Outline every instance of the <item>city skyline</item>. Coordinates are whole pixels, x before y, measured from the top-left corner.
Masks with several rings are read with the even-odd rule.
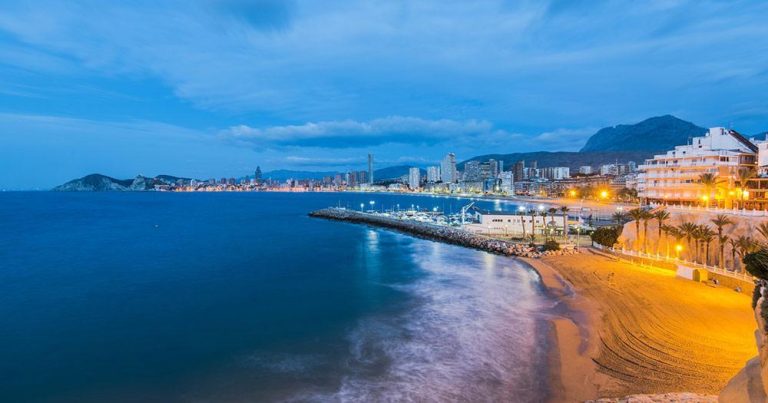
[[[0,76],[5,84],[0,97],[0,189],[47,188],[94,171],[120,177],[168,173],[186,177],[244,176],[255,168],[329,171],[364,170],[367,153],[376,154],[376,165],[432,165],[450,150],[462,159],[494,152],[575,151],[599,128],[671,113],[705,127],[730,126],[749,136],[768,130],[768,119],[763,100],[768,77],[768,59],[756,38],[768,34],[761,17],[768,12],[768,5],[758,2],[645,2],[641,4],[497,2],[446,5],[438,2],[349,4],[241,0],[218,2],[119,5],[83,2],[9,3],[0,19]]]

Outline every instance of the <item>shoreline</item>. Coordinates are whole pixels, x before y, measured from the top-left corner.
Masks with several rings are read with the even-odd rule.
[[[584,401],[596,398],[598,394],[598,389],[595,384],[599,375],[596,365],[592,359],[598,341],[596,329],[600,315],[599,308],[592,302],[577,293],[558,271],[539,259],[525,258],[517,258],[538,274],[545,292],[562,306],[548,320],[550,324],[548,360],[548,369],[550,385],[550,394],[548,401],[554,402],[575,401]]]
[[[342,209],[324,209],[310,213],[311,217],[382,227],[411,235],[517,258],[538,274],[543,291],[555,300],[556,304],[549,312],[548,356],[549,402],[598,400],[608,402],[630,395],[661,401],[716,401],[716,396],[757,352],[752,335],[756,327],[749,297],[725,287],[717,287],[680,278],[671,270],[640,266],[592,251],[555,254],[532,252],[515,244],[479,236],[452,228],[365,214]]]

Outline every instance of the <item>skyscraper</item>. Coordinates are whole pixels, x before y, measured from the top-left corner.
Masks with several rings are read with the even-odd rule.
[[[524,176],[525,168],[525,162],[524,160],[520,160],[515,163],[513,172],[513,176],[515,181],[521,181],[521,180],[525,179],[525,174]]]
[[[420,188],[421,175],[420,174],[420,169],[416,167],[411,167],[409,170],[409,175],[408,180],[409,186],[411,190],[416,190]]]
[[[447,183],[453,183],[457,181],[456,163],[455,154],[449,152],[443,159],[441,163],[441,176],[442,182]]]
[[[373,168],[374,160],[373,154],[368,154],[368,183],[372,185],[374,180],[373,172]]]
[[[440,167],[438,166],[431,166],[427,168],[427,181],[430,183],[434,183],[439,181],[440,179]]]

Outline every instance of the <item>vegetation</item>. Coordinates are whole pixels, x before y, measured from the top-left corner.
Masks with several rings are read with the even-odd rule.
[[[559,244],[556,240],[552,239],[550,239],[545,242],[543,246],[543,251],[558,251],[561,249]]]
[[[657,240],[656,253],[658,254],[660,253],[660,249],[662,238],[662,232],[664,232],[664,228],[665,226],[664,222],[669,219],[670,215],[669,211],[664,210],[660,210],[653,214],[653,217],[657,220],[658,224],[658,236]]]
[[[594,231],[590,235],[592,242],[607,247],[613,247],[616,243],[622,231],[622,227],[618,226],[607,226],[598,228]]]
[[[717,186],[721,181],[717,178],[715,174],[709,173],[704,173],[699,176],[699,181],[705,190],[705,197],[704,199],[705,203],[705,207],[709,208],[709,201],[713,194]]]
[[[564,241],[568,242],[568,228],[567,221],[569,208],[566,206],[561,206],[558,210],[562,213],[563,225],[563,237]]]
[[[764,280],[768,280],[768,249],[762,249],[748,253],[742,258],[745,265],[746,271],[755,277]]]
[[[723,235],[723,231],[724,227],[735,224],[728,216],[723,214],[719,214],[713,219],[711,221],[717,229],[717,235],[719,251],[718,260],[719,267],[724,270],[724,256],[725,244],[728,238]]]

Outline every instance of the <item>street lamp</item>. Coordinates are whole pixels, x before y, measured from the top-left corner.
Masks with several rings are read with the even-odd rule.
[[[360,206],[361,211],[363,211],[364,207],[365,204],[363,203],[361,203]]]
[[[683,246],[679,244],[678,243],[675,247],[676,252],[678,261],[680,258],[680,254],[683,249]]]

